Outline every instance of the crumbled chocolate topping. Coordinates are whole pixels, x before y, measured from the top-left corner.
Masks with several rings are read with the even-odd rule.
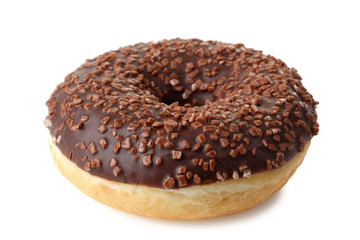
[[[174,178],[170,177],[169,177],[163,182],[163,186],[165,189],[169,189],[174,187],[175,183],[175,182]]]
[[[88,60],[75,71],[66,76],[65,81],[58,86],[47,102],[49,115],[44,122],[62,153],[80,167],[94,175],[115,181],[164,188],[177,188],[247,177],[260,172],[280,167],[290,160],[297,152],[302,151],[306,142],[318,133],[319,127],[315,110],[317,103],[302,85],[301,78],[293,68],[289,68],[281,60],[246,47],[242,44],[229,44],[212,41],[174,39],[148,43],[141,43],[111,51],[92,59]]]

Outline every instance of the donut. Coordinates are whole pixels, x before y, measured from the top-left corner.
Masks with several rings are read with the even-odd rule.
[[[110,51],[86,62],[65,77],[65,81],[59,84],[46,103],[49,113],[44,122],[49,131],[49,144],[54,161],[61,174],[88,196],[111,207],[136,214],[156,218],[185,220],[210,218],[240,212],[258,205],[282,188],[303,161],[312,137],[319,132],[316,109],[318,103],[302,84],[300,76],[294,68],[289,68],[283,61],[243,45],[193,39],[177,39],[140,43]]]

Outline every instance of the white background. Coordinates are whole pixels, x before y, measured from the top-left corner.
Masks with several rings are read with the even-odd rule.
[[[360,55],[360,8],[356,1],[262,1],[168,1],[120,2],[98,1],[62,1],[0,1],[0,86],[1,120],[0,209],[0,239],[136,239],[141,237],[159,239],[222,239],[232,237],[238,239],[303,239],[327,238],[359,239],[360,205],[359,107]],[[248,47],[261,50],[283,60],[289,67],[295,67],[303,78],[303,84],[320,104],[318,110],[320,129],[319,135],[313,138],[312,144],[303,164],[283,189],[262,205],[242,213],[214,219],[188,222],[157,220],[136,216],[109,208],[84,195],[60,175],[52,161],[47,144],[47,129],[42,125],[47,112],[46,101],[58,83],[62,82],[65,75],[74,70],[88,58],[92,58],[106,51],[139,42],[155,41],[173,37],[196,38],[234,43],[242,42]]]

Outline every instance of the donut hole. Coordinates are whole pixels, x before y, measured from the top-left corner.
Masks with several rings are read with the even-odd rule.
[[[153,78],[148,78],[152,83],[151,92],[159,98],[161,102],[170,105],[176,102],[181,106],[190,105],[191,107],[196,106],[203,106],[207,101],[214,102],[217,98],[214,94],[214,89],[210,88],[211,84],[213,80],[211,79],[201,80],[199,77],[195,80],[190,80],[190,82],[194,82],[191,84],[189,84],[188,76],[180,74],[179,78],[175,79],[170,79],[167,84],[163,82],[159,79]]]
[[[205,97],[204,94],[199,94],[197,93],[190,96],[184,98],[186,95],[185,91],[177,92],[170,91],[170,92],[160,99],[162,102],[168,105],[172,105],[174,103],[178,102],[178,105],[183,106],[189,106],[191,107],[196,106],[200,106],[204,105],[206,101],[211,101],[212,97],[207,94]]]
[[[169,94],[167,95],[166,95],[162,98],[161,99],[162,102],[168,105],[170,105],[176,102],[178,102],[179,105],[184,106],[187,104],[190,104],[190,106],[193,106],[197,104],[197,102],[191,101],[189,99],[185,99],[179,94]]]

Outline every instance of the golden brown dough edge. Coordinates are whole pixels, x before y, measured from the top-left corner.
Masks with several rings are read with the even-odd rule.
[[[298,153],[286,164],[280,168],[259,173],[254,174],[249,178],[242,178],[209,184],[177,189],[162,189],[139,185],[127,184],[108,180],[92,175],[78,167],[63,155],[56,145],[52,141],[50,134],[49,137],[49,144],[54,161],[61,174],[65,177],[81,191],[92,198],[113,208],[139,215],[156,218],[176,220],[189,220],[210,218],[237,213],[251,208],[261,203],[266,200],[273,194],[283,187],[302,162],[310,145],[310,140],[306,143],[303,151]]]

